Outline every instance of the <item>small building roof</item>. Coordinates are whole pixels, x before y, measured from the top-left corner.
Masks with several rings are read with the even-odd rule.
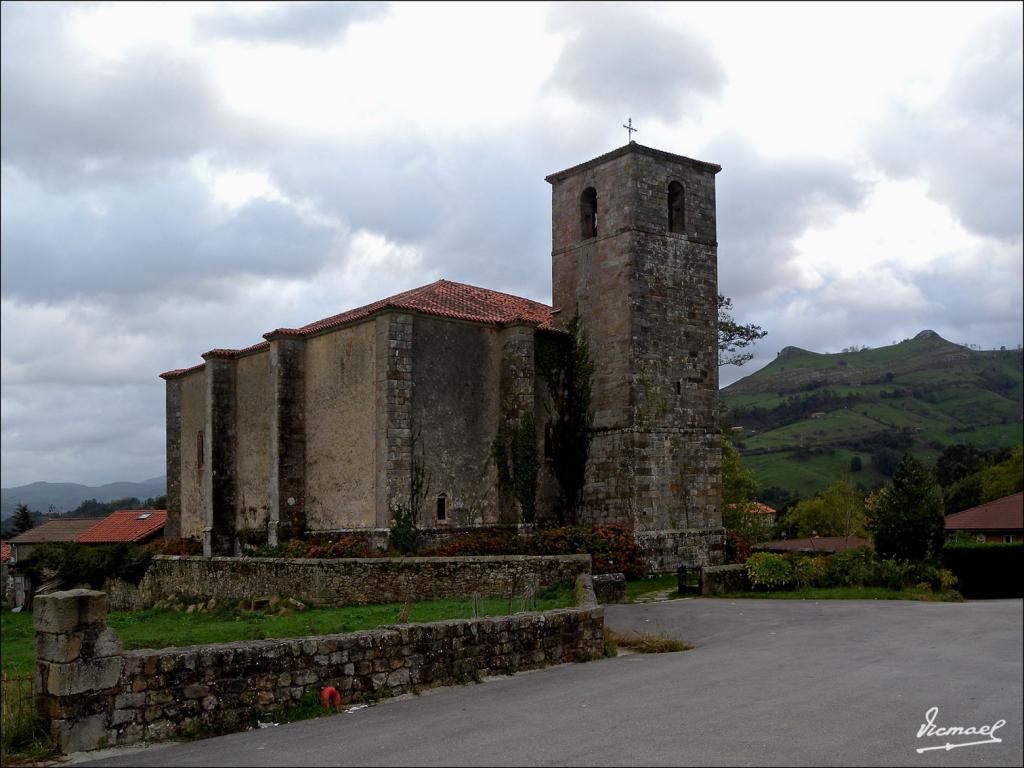
[[[548,305],[518,296],[446,280],[441,280],[296,328],[279,328],[264,334],[266,340],[282,336],[303,338],[366,319],[379,312],[390,310],[406,311],[435,316],[501,326],[523,323],[544,329],[552,329],[553,309]],[[268,340],[242,349],[213,349],[203,355],[204,359],[209,357],[232,358],[268,349]],[[202,364],[189,368],[177,369],[159,374],[164,379],[175,378],[203,368]]]
[[[0,562],[7,562],[10,560],[12,549],[11,545],[5,541],[0,541]]]
[[[167,515],[166,510],[140,509],[138,510],[121,510],[113,512],[78,537],[77,542],[84,544],[117,543],[124,542],[141,542],[160,534],[166,522]]]
[[[745,511],[750,514],[773,515],[777,514],[777,510],[761,502],[748,502],[745,506]],[[734,503],[725,505],[727,509],[735,509],[737,505]]]
[[[973,531],[1017,531],[1024,530],[1024,491],[990,502],[948,515],[945,519],[945,530],[950,531],[962,530]]]
[[[10,544],[34,544],[50,542],[72,542],[99,522],[101,518],[68,518],[51,520],[23,532],[10,540]]]
[[[809,553],[819,553],[826,554],[850,550],[872,545],[867,539],[853,536],[847,537],[816,537],[796,539],[780,540],[760,543],[754,546],[753,550],[777,552],[795,551]]]

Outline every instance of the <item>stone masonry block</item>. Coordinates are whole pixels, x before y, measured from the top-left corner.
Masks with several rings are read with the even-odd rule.
[[[105,593],[86,589],[73,589],[36,597],[34,601],[33,626],[37,632],[59,633],[72,631],[83,627],[100,624],[104,621],[109,609],[109,604]]]
[[[36,655],[37,660],[64,663],[72,662],[78,658],[82,649],[83,637],[81,633],[69,634],[36,633],[35,637]]]
[[[109,738],[106,726],[106,714],[98,714],[93,716],[71,720],[51,720],[51,734],[55,739],[61,751],[66,754],[91,750],[98,748],[105,737]]]
[[[57,696],[66,696],[103,691],[114,687],[119,679],[123,663],[121,657],[109,657],[100,659],[81,661],[68,664],[48,663],[47,693]]]

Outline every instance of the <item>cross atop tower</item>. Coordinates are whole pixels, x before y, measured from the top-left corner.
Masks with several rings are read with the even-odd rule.
[[[628,120],[628,125],[623,123],[622,127],[627,128],[628,135],[630,143],[632,141],[632,132],[638,132],[638,129],[635,129],[632,125],[631,116]]]

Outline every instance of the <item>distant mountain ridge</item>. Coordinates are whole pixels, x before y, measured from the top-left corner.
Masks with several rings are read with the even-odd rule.
[[[969,442],[985,449],[1016,445],[1022,441],[1022,394],[1024,390],[1024,356],[1020,350],[976,351],[948,341],[935,332],[927,329],[911,339],[885,347],[835,353],[819,353],[786,346],[770,364],[720,391],[734,439],[762,486],[775,486],[804,496],[817,492],[844,473],[869,488],[887,480],[894,457],[908,450],[924,461],[933,461],[945,446]]]
[[[143,500],[160,496],[166,493],[166,476],[160,476],[137,482],[123,481],[94,486],[72,483],[36,482],[21,486],[0,489],[0,518],[4,519],[13,514],[18,504],[24,503],[33,511],[47,513],[52,504],[55,512],[65,512],[75,509],[85,500],[92,499],[103,502],[130,497],[135,497]]]

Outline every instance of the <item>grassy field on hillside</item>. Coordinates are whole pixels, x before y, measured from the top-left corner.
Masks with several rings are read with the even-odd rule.
[[[790,347],[766,367],[722,390],[729,425],[744,428],[731,435],[762,487],[777,486],[806,497],[820,491],[848,470],[852,456],[859,454],[864,470],[851,478],[870,488],[887,480],[871,464],[872,453],[883,448],[898,453],[908,450],[925,463],[932,463],[945,447],[958,443],[972,443],[984,450],[1015,445],[1024,440],[1020,394],[1024,389],[1024,366],[1020,350],[974,352],[930,334],[879,349],[823,355]],[[814,412],[826,415],[811,419]]]

